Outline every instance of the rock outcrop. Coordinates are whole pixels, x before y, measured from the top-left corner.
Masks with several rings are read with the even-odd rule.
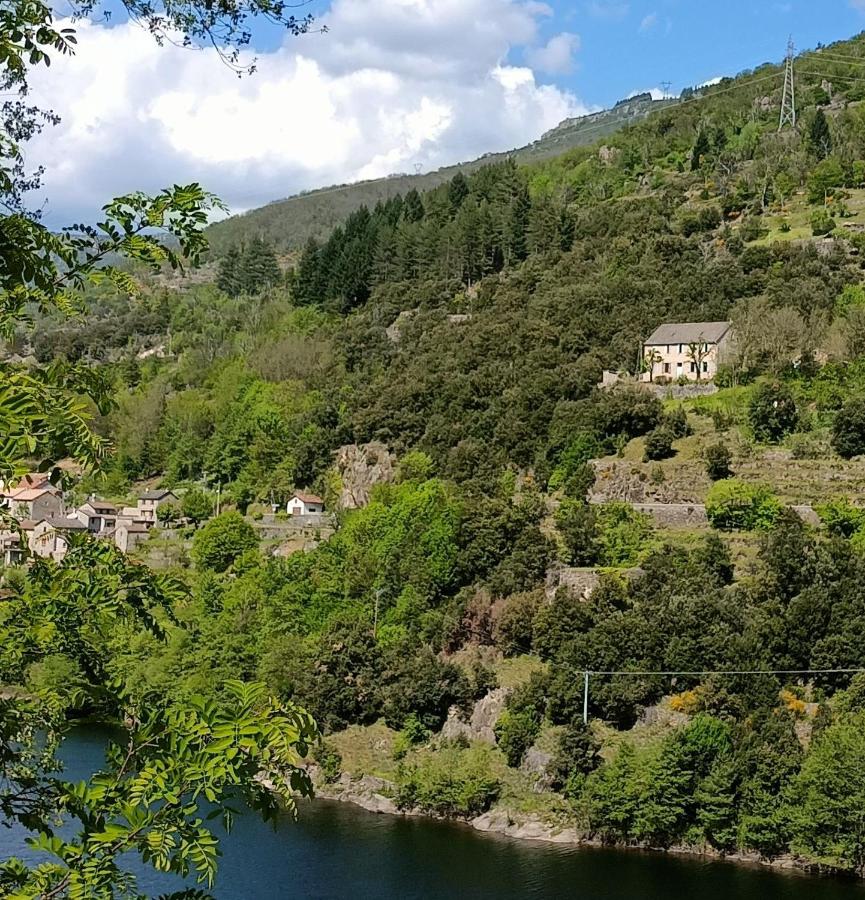
[[[497,687],[476,703],[468,720],[464,719],[457,707],[452,707],[441,732],[442,739],[451,740],[462,736],[471,741],[480,741],[495,745],[496,741],[494,727],[505,706],[510,689]]]
[[[354,509],[364,506],[369,502],[370,492],[374,485],[393,481],[395,474],[395,460],[386,446],[379,442],[371,442],[363,445],[345,445],[339,448],[336,453],[335,462],[341,478],[342,488],[337,504],[338,509]]]

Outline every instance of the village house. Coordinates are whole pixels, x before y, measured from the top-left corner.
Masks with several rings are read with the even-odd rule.
[[[17,531],[10,530],[0,531],[0,566],[7,567],[20,563],[24,557],[24,551],[22,547],[21,536]]]
[[[18,519],[26,518],[36,520],[54,516],[62,516],[64,512],[64,505],[62,497],[58,489],[47,483],[36,487],[18,487],[10,492],[4,494],[4,504],[8,509],[11,515]]]
[[[660,380],[676,380],[683,378],[691,381],[710,380],[715,377],[719,364],[730,349],[732,337],[730,322],[697,322],[693,323],[666,323],[659,326],[643,343],[642,356],[644,365],[643,380],[648,382]]]
[[[67,552],[69,543],[68,538],[70,534],[87,532],[88,528],[80,519],[73,517],[62,517],[58,516],[42,520],[36,523],[29,538],[29,547],[34,554],[41,557],[61,561]]]
[[[137,508],[138,512],[137,520],[151,526],[157,524],[157,515],[156,511],[161,504],[167,502],[177,503],[179,499],[171,490],[163,489],[148,491],[140,495]]]
[[[321,515],[324,511],[324,500],[315,494],[298,491],[291,496],[286,505],[286,513],[292,516],[311,515]]]
[[[99,499],[92,495],[87,502],[81,505],[72,515],[86,525],[89,533],[94,534],[102,534],[115,528],[117,513],[117,508],[110,502]]]
[[[113,534],[115,544],[120,551],[124,553],[128,553],[134,550],[141,542],[147,538],[148,532],[148,527],[142,523],[130,522],[124,520],[118,522]]]

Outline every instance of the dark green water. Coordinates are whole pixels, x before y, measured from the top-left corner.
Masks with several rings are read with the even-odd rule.
[[[865,900],[865,890],[856,883],[820,879],[725,863],[640,852],[567,848],[521,842],[476,833],[466,826],[372,814],[346,804],[318,801],[302,805],[298,823],[287,817],[270,826],[251,815],[239,817],[232,834],[222,841],[223,854],[215,896],[233,900],[268,900],[272,898],[331,898],[335,900],[437,898],[520,900],[524,898],[572,898],[576,900],[600,900],[696,898],[703,900]],[[66,744],[67,777],[78,778],[100,764],[106,733],[97,729],[79,729]],[[178,887],[181,882],[152,872],[130,860],[130,867],[139,873],[139,888],[150,895]],[[0,828],[0,857],[24,853],[22,831]]]

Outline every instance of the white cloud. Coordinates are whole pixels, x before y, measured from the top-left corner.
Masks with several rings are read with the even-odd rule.
[[[646,32],[652,30],[658,22],[658,15],[655,11],[646,15],[641,21],[639,27],[639,32]]]
[[[620,0],[591,0],[586,4],[586,9],[590,16],[601,19],[620,20],[627,16],[630,8],[628,3]]]
[[[721,82],[723,76],[716,76],[700,83],[697,87],[706,87],[713,86]],[[865,2],[865,0],[862,1]]]
[[[562,32],[550,38],[545,45],[529,49],[526,54],[526,59],[533,68],[548,74],[566,74],[572,72],[574,67],[574,54],[580,49],[580,39],[578,35],[567,32]]]
[[[371,16],[369,0],[337,0],[322,21],[329,33],[288,39],[277,51],[258,55],[258,72],[240,80],[209,50],[192,51],[169,45],[159,49],[148,34],[130,23],[108,28],[85,21],[78,23],[78,54],[70,59],[58,57],[50,69],[34,74],[32,97],[61,114],[63,121],[29,145],[29,163],[46,165],[47,220],[53,225],[92,216],[108,197],[135,189],[154,191],[170,183],[197,180],[239,211],[316,186],[442,165],[527,143],[566,117],[586,113],[586,108],[569,92],[537,82],[533,69],[507,63],[510,50],[536,44],[538,18],[551,12],[543,3],[520,4],[517,0],[380,0]],[[565,52],[551,41],[554,47],[544,64],[564,63]]]
[[[855,9],[861,12],[865,12],[865,0],[850,0],[850,6]]]

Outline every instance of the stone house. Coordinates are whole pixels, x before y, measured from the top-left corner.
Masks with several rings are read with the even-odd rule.
[[[98,535],[103,534],[114,529],[117,516],[117,508],[111,503],[91,495],[90,499],[79,507],[72,515],[86,525],[89,533]]]
[[[135,549],[141,542],[147,538],[148,532],[148,527],[142,523],[128,522],[125,520],[119,522],[114,531],[113,536],[115,544],[120,551],[124,553],[128,553]]]
[[[0,566],[7,567],[18,564],[23,561],[24,555],[20,534],[16,531],[10,530],[5,530],[0,533]]]
[[[179,499],[173,491],[165,489],[156,489],[158,490],[147,491],[139,496],[137,508],[139,521],[143,522],[150,526],[157,524],[157,516],[156,512],[160,504],[167,502],[177,503]]]
[[[37,487],[20,487],[5,495],[6,505],[12,516],[18,519],[30,519],[37,520],[52,517],[62,516],[64,512],[64,503],[58,489],[49,484],[45,484]]]
[[[324,512],[324,500],[315,494],[298,491],[291,496],[286,505],[286,513],[293,516],[308,515],[318,515]]]
[[[70,534],[79,533],[87,533],[89,527],[76,517],[62,517],[58,516],[42,520],[35,524],[29,539],[29,545],[31,552],[40,557],[53,559],[57,561],[62,560],[68,549],[68,538]]]
[[[730,350],[732,342],[731,322],[696,322],[692,323],[666,323],[661,325],[643,342],[642,357],[644,365],[643,380],[647,382],[662,380],[675,380],[684,378],[690,381],[710,380],[715,377],[719,364]]]

